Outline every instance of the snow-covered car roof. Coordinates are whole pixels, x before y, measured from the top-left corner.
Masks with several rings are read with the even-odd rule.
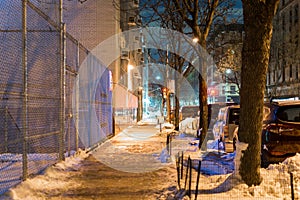
[[[221,108],[240,108],[240,105],[228,105],[230,106],[225,106]]]
[[[272,102],[272,104],[279,105],[279,106],[294,105],[300,105],[300,100],[286,100],[284,101],[276,101]]]

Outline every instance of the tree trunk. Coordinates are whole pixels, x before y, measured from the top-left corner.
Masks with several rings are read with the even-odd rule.
[[[239,141],[248,144],[247,148],[243,153],[240,165],[239,172],[244,182],[245,182],[248,186],[261,184],[260,167],[261,137],[263,113],[264,96],[266,81],[266,75],[268,67],[270,44],[272,33],[272,22],[277,6],[279,0],[271,0],[266,3],[259,0],[243,0],[243,8],[245,32],[245,37],[242,55],[242,68],[241,81],[240,104],[241,107],[240,112]]]
[[[137,116],[137,122],[142,120],[143,113],[143,109],[142,94],[142,90],[140,87],[138,90],[138,101]]]
[[[175,111],[174,116],[175,124],[174,122],[175,128],[175,130],[179,131],[179,106],[180,106],[178,97],[176,95],[175,97]]]
[[[167,91],[166,107],[167,109],[167,122],[171,123],[171,119],[172,121],[171,116],[171,106],[170,95],[170,91]]]
[[[179,112],[180,106],[179,97],[180,91],[179,86],[179,82],[178,84],[179,79],[177,75],[177,73],[175,73],[175,111],[174,116],[175,124],[174,122],[175,128],[176,129],[174,130],[179,131]],[[177,71],[179,71],[180,74],[181,72],[181,68]]]
[[[208,112],[207,93],[207,85],[205,81],[202,77],[202,74],[199,74],[199,90],[200,116],[199,125],[201,126],[199,126],[202,130],[201,129],[201,134],[199,140],[199,148],[201,148],[201,150],[206,150],[207,148],[207,137],[206,139],[208,128]]]

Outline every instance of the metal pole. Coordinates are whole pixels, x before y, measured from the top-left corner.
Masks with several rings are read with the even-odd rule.
[[[68,127],[67,126],[68,134],[68,156],[72,155],[71,154],[71,130],[70,132],[71,125],[70,127],[71,124],[72,116],[69,114],[67,121]]]
[[[147,117],[148,107],[148,75],[149,60],[148,59],[148,50],[146,46],[144,45],[143,44],[144,52],[144,60],[143,77],[143,87],[144,91],[143,96],[143,115],[142,113],[144,120]],[[148,38],[143,37],[143,41],[145,45],[146,43],[146,39]]]
[[[5,106],[5,121],[4,130],[5,128],[4,133],[5,140],[4,138],[5,142],[4,140],[5,144],[5,153],[8,153],[8,116],[9,118],[8,112],[8,108],[9,107]]]
[[[197,200],[198,193],[199,181],[200,177],[201,165],[201,160],[199,160],[198,165],[197,173],[196,186],[195,196],[195,200]]]
[[[75,127],[76,127],[75,131],[76,131],[75,141],[76,151],[78,151],[79,145],[79,73],[77,73],[77,77],[75,78],[77,79],[76,84],[76,102],[76,120],[75,124],[76,123]],[[79,68],[80,58],[80,46],[78,41],[77,46],[77,51],[76,68],[76,72],[78,72]]]
[[[60,128],[59,147],[59,159],[60,161],[65,159],[64,155],[65,147],[64,140],[65,142],[64,134],[65,136],[65,71],[66,73],[65,64],[65,25],[63,22],[63,9],[62,4],[63,6],[63,0],[59,0],[59,13],[60,33],[59,43],[60,49],[60,111],[59,116]]]
[[[189,168],[189,182],[188,191],[188,195],[191,199],[191,189],[192,175],[192,161],[190,157],[188,158]]]
[[[27,54],[27,4],[28,0],[23,0],[22,3],[22,50],[23,50],[22,54],[22,58],[23,78],[23,109],[22,107],[23,114],[22,118],[23,130],[23,147],[22,160],[23,180],[26,180],[28,176],[28,168],[27,163],[28,165],[27,150],[27,131],[28,121],[27,117],[28,113],[28,75]]]
[[[291,199],[294,200],[295,198],[294,191],[293,178],[293,174],[294,173],[290,172],[290,177],[291,191]]]
[[[181,190],[180,181],[180,158],[179,151],[176,159],[176,164],[177,174],[177,178],[178,186],[179,190]]]

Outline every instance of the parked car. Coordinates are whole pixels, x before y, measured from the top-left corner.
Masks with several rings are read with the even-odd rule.
[[[224,150],[227,152],[233,152],[235,149],[235,144],[237,139],[237,135],[235,131],[239,124],[240,106],[238,105],[230,105],[232,106],[227,106],[219,109],[218,117],[217,118],[215,124],[214,122],[213,131],[214,139],[218,139],[219,141],[219,148]]]
[[[269,112],[265,112],[264,117],[263,123],[262,140],[261,159],[261,163],[262,167],[267,167],[269,164],[281,162],[287,158],[296,154],[296,153],[300,153],[300,101],[283,101],[279,102],[266,103],[264,106],[268,108]]]
[[[300,101],[283,101],[267,103],[264,104],[263,124],[261,146],[261,166],[266,168],[269,164],[283,162],[287,157],[293,156],[297,153],[300,153]],[[239,105],[229,106],[220,108],[217,120],[213,128],[214,137],[219,140],[220,147],[227,152],[231,152],[235,150],[235,143],[238,137],[239,113]]]
[[[179,111],[179,121],[181,121],[187,118],[192,118],[199,117],[200,109],[199,110],[199,105],[191,105],[189,106],[182,106]]]

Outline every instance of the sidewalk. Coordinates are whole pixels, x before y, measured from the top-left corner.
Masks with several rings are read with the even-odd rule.
[[[63,164],[59,164],[47,170],[45,174],[26,181],[22,183],[0,199],[47,199],[51,200],[56,199],[75,199],[88,200],[92,199],[111,200],[143,200],[166,199],[176,191],[176,169],[175,164],[172,159],[168,159],[166,148],[166,134],[161,134],[155,124],[143,123],[145,124],[135,125],[127,128],[114,137],[105,142],[93,151],[88,154],[86,158],[75,164],[65,167],[59,167]]]
[[[140,173],[149,172],[168,166],[173,163],[167,162],[166,161],[167,152],[164,150],[166,146],[166,134],[160,134],[158,129],[156,128],[156,124],[150,123],[143,123],[139,125],[138,124],[128,127],[120,133],[114,137],[107,141],[94,151],[93,150],[92,155],[98,160],[110,167],[120,171],[134,173]]]

